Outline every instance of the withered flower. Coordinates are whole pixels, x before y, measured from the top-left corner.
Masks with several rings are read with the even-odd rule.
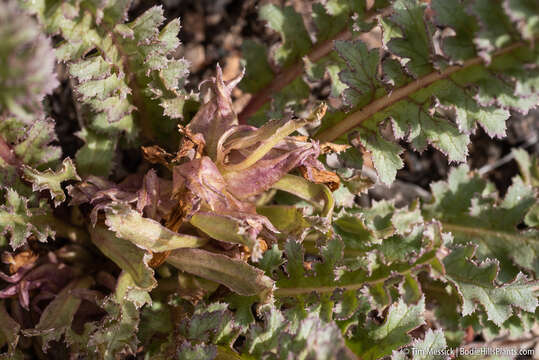
[[[118,185],[93,177],[78,185],[69,189],[73,204],[91,203],[94,207],[91,213],[92,224],[97,223],[99,210],[105,211],[105,223],[117,235],[152,253],[154,258],[148,263],[154,268],[166,260],[180,269],[225,285],[237,292],[247,295],[264,292],[274,284],[259,270],[246,264],[245,257],[231,250],[242,250],[254,261],[258,260],[267,246],[279,232],[267,217],[256,213],[256,199],[272,187],[286,190],[305,198],[314,192],[327,197],[325,212],[332,207],[328,189],[322,186],[313,191],[310,182],[320,182],[321,175],[328,173],[317,159],[320,153],[319,143],[290,135],[300,128],[324,115],[327,106],[321,105],[306,119],[288,118],[270,121],[259,128],[240,124],[232,107],[231,91],[241,78],[227,82],[223,81],[221,69],[218,65],[216,77],[204,83],[205,93],[203,103],[192,121],[185,127],[179,127],[184,136],[177,154],[169,154],[157,146],[143,148],[145,158],[150,162],[164,165],[172,171],[172,181],[159,178],[153,169],[144,176],[133,176]],[[304,178],[287,174],[298,167]],[[205,249],[189,249],[203,246]]]
[[[260,128],[240,124],[232,107],[231,92],[242,76],[227,83],[223,81],[221,69],[218,65],[216,77],[207,82],[208,90],[204,103],[184,131],[185,135],[180,153],[186,153],[185,148],[191,148],[195,143],[198,149],[188,161],[173,167],[173,196],[184,206],[183,219],[219,240],[230,242],[230,238],[239,236],[243,237],[242,243],[250,247],[252,259],[256,261],[261,255],[258,238],[272,239],[271,234],[278,232],[268,219],[256,213],[255,204],[256,197],[269,189],[285,175],[295,168],[302,167],[306,178],[314,181],[312,173],[323,171],[324,167],[317,159],[320,153],[319,145],[313,141],[300,140],[289,135],[306,124],[322,117],[326,109],[325,105],[320,106],[308,119],[290,119],[272,120]],[[233,226],[233,229],[217,228],[214,224]],[[225,234],[236,228],[236,234]]]

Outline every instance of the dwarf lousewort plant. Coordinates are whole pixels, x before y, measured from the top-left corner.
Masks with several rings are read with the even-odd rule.
[[[214,75],[198,84],[189,84],[189,63],[180,57],[180,21],[166,17],[163,7],[129,0],[9,0],[0,2],[0,245],[3,256],[0,272],[0,342],[2,358],[107,359],[141,358],[162,359],[438,359],[447,348],[495,347],[504,342],[524,349],[536,343],[539,229],[539,159],[521,148],[506,155],[516,161],[519,170],[501,196],[495,185],[464,164],[452,166],[446,180],[430,183],[430,192],[421,189],[396,198],[390,190],[377,202],[367,190],[393,184],[404,164],[403,152],[434,148],[452,164],[466,162],[471,136],[480,131],[493,138],[504,138],[513,114],[532,114],[539,101],[539,7],[535,0],[329,0],[279,5],[260,3],[257,12],[279,43],[264,44],[256,39],[242,39],[242,74],[227,82],[219,65],[206,70]]]

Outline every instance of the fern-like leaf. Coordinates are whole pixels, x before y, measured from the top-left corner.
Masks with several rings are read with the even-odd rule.
[[[372,156],[373,162],[381,180],[388,184],[392,182],[398,169],[404,166],[399,156],[403,149],[394,140],[406,140],[416,151],[422,151],[429,144],[445,154],[450,162],[463,162],[468,154],[469,135],[480,125],[492,138],[505,135],[505,123],[511,109],[526,113],[539,102],[536,84],[539,73],[535,70],[539,53],[527,40],[533,42],[537,35],[521,37],[500,1],[457,1],[433,0],[430,5],[414,0],[398,0],[393,5],[394,15],[380,21],[384,32],[383,45],[389,56],[379,57],[379,49],[368,50],[362,42],[336,42],[335,49],[347,63],[340,75],[341,80],[348,85],[343,98],[352,111],[328,115],[317,135],[320,140],[333,140],[354,129],[358,131],[353,134]],[[450,29],[455,33],[441,39],[439,44],[434,44],[435,25]],[[518,13],[526,19],[512,17],[518,24],[532,22],[536,13]],[[393,134],[380,130],[386,126],[391,128]],[[382,76],[378,71],[380,65],[382,70]],[[532,71],[523,71],[528,66]]]
[[[478,245],[477,255],[481,260],[498,258],[501,264],[500,278],[504,281],[510,281],[519,272],[515,265],[531,271],[539,271],[537,254],[539,250],[538,234],[537,230],[531,229],[520,231],[516,228],[537,201],[533,189],[523,183],[521,179],[517,177],[505,196],[504,200],[498,200],[491,184],[481,179],[477,175],[469,174],[467,166],[463,165],[451,171],[447,182],[439,182],[432,185],[434,203],[423,206],[426,217],[434,217],[441,221],[444,230],[453,233],[455,243],[464,244],[471,242]]]
[[[296,104],[309,96],[309,86],[300,76],[305,72],[310,80],[321,80],[326,73],[330,76],[332,83],[332,96],[336,97],[343,89],[343,85],[338,76],[339,69],[343,66],[342,60],[331,51],[332,41],[338,39],[348,39],[361,30],[365,31],[373,27],[372,16],[388,5],[388,0],[376,0],[368,9],[366,3],[346,0],[331,0],[322,3],[312,2],[312,19],[316,29],[315,34],[311,35],[306,28],[303,17],[290,6],[282,8],[269,4],[260,7],[259,17],[268,23],[269,27],[279,33],[281,40],[281,45],[268,50],[264,45],[248,40],[243,43],[243,54],[247,70],[246,75],[239,87],[243,90],[255,94],[239,116],[240,122],[262,123],[268,110],[272,116],[281,116],[283,107],[290,106],[296,109],[300,109]],[[311,38],[316,38],[316,42],[312,42]],[[273,100],[272,106],[267,105]]]
[[[178,145],[179,137],[175,129],[176,123],[174,119],[182,117],[184,103],[188,96],[182,87],[188,72],[186,60],[173,58],[173,53],[179,45],[178,33],[180,28],[179,20],[175,19],[159,30],[165,19],[161,7],[153,7],[133,21],[126,23],[130,0],[107,1],[96,5],[91,1],[22,1],[23,5],[37,16],[51,34],[61,34],[65,41],[57,45],[56,54],[60,60],[68,62],[70,73],[79,83],[74,87],[82,104],[82,115],[86,122],[86,127],[79,135],[87,143],[77,154],[76,162],[81,164],[80,171],[82,175],[87,175],[94,169],[85,164],[101,163],[103,158],[112,159],[119,141],[118,136],[124,134],[128,141],[133,142],[141,132],[147,138],[171,148]],[[99,168],[101,175],[107,175],[111,170],[110,159],[107,164],[101,164]],[[152,121],[164,115],[164,121]]]
[[[531,313],[535,312],[538,302],[534,292],[537,282],[530,281],[520,272],[514,280],[502,285],[495,284],[499,269],[497,261],[490,261],[477,266],[470,261],[476,249],[472,246],[457,247],[443,260],[449,280],[456,286],[462,299],[462,315],[469,315],[475,311],[477,302],[484,308],[489,320],[500,326],[513,314],[513,308],[518,308]]]

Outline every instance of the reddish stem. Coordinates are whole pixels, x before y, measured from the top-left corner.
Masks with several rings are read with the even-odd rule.
[[[7,164],[18,167],[20,166],[20,161],[16,156],[11,148],[1,136],[0,138],[0,158],[2,158]]]
[[[251,98],[249,102],[239,115],[239,120],[240,124],[246,124],[249,117],[256,113],[263,105],[270,101],[272,95],[280,91],[303,73],[304,66],[303,59],[300,60],[276,75],[270,84],[271,85],[265,87]],[[348,40],[352,38],[352,34],[347,28],[337,34],[332,38],[325,41],[315,46],[311,52],[307,55],[306,55],[311,62],[316,62],[328,54],[333,50],[333,42],[337,40]]]
[[[265,87],[253,96],[245,107],[238,116],[240,124],[246,124],[249,117],[256,113],[263,105],[270,101],[272,95],[280,91],[303,73],[304,67],[304,63],[303,58],[297,62],[277,74],[269,85]],[[347,25],[344,30],[338,33],[333,37],[325,41],[314,46],[313,50],[305,56],[313,63],[318,61],[330,53],[333,49],[333,42],[339,40],[351,40],[352,34]],[[388,15],[391,11],[390,7],[376,11],[372,9],[365,13],[365,22],[371,22],[377,15],[384,16]]]
[[[344,119],[332,126],[317,134],[316,137],[319,141],[324,142],[333,141],[354,128],[375,114],[416,92],[438,81],[446,78],[459,71],[472,66],[484,63],[484,59],[478,56],[467,60],[460,65],[449,66],[442,71],[435,71],[390,92],[386,95],[378,98],[362,108],[348,114]],[[519,42],[498,50],[491,54],[492,58],[498,56],[508,53],[525,45],[525,42]]]

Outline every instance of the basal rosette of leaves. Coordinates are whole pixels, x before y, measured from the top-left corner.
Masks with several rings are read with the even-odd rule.
[[[317,143],[304,141],[287,136],[298,128],[322,116],[324,107],[313,114],[313,119],[294,119],[269,122],[261,128],[238,125],[230,97],[231,91],[239,79],[226,84],[223,80],[220,67],[217,67],[217,76],[207,83],[208,91],[206,99],[193,119],[186,128],[180,128],[184,135],[179,151],[173,156],[157,146],[142,148],[150,162],[161,164],[171,172],[172,180],[159,178],[155,170],[150,170],[144,176],[134,174],[118,185],[96,177],[90,177],[81,183],[67,188],[72,198],[71,205],[90,203],[93,207],[90,216],[92,226],[98,225],[101,210],[105,213],[104,224],[119,237],[128,241],[154,255],[149,264],[157,268],[164,260],[181,270],[224,285],[235,292],[245,296],[258,295],[264,297],[271,294],[273,282],[259,270],[244,263],[248,257],[257,262],[268,245],[276,241],[279,231],[266,216],[256,213],[256,200],[272,187],[290,192],[316,204],[321,203],[323,216],[331,216],[328,204],[332,202],[331,192],[322,184],[311,183],[301,177],[287,173],[301,165],[307,178],[318,182],[317,174],[326,171],[318,160],[319,148]],[[105,242],[97,246],[106,252],[115,250],[103,248],[109,245]],[[301,186],[311,191],[301,192]]]
[[[292,7],[260,6],[260,16],[283,40],[269,50],[257,42],[244,43],[245,75],[226,82],[220,68],[193,93],[184,90],[189,63],[177,58],[179,19],[167,21],[162,7],[152,7],[129,20],[130,0],[19,0],[0,3],[0,203],[0,244],[3,250],[0,277],[0,344],[3,358],[113,359],[135,357],[160,359],[320,359],[441,358],[434,355],[419,356],[408,350],[442,350],[449,346],[472,346],[470,335],[487,342],[502,336],[512,340],[528,336],[537,322],[539,211],[539,161],[522,149],[512,149],[520,171],[504,195],[465,164],[452,168],[446,181],[431,184],[430,195],[399,207],[394,200],[373,201],[368,207],[359,206],[353,198],[377,181],[391,183],[401,165],[401,140],[420,151],[429,144],[445,153],[450,161],[465,161],[470,136],[479,125],[492,137],[504,137],[509,111],[526,112],[537,105],[537,45],[539,9],[532,0],[364,1],[332,0],[311,3],[312,28]],[[54,119],[49,118],[47,96],[58,86],[54,65],[64,67],[76,104],[84,143],[73,160],[61,155]],[[330,97],[342,94],[345,106],[336,110],[308,97],[308,84],[326,77],[330,81]],[[232,91],[238,85],[254,97],[238,116],[233,109]],[[127,150],[139,152],[144,159],[137,170],[129,172],[117,161]],[[363,44],[365,33],[382,29],[380,49]]]

